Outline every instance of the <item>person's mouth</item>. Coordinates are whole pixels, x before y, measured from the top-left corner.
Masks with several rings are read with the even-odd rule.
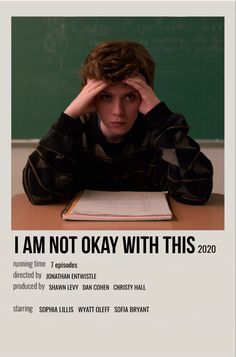
[[[111,122],[111,127],[115,128],[119,128],[125,126],[126,123],[123,121],[115,121]]]

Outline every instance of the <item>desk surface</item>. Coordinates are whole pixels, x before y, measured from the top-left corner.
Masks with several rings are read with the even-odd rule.
[[[124,222],[118,221],[114,222],[82,221],[64,221],[61,217],[61,213],[66,203],[60,203],[47,205],[35,206],[30,203],[24,194],[18,194],[12,198],[12,229],[15,230],[224,230],[224,196],[219,194],[213,194],[208,202],[202,206],[192,206],[183,204],[169,198],[170,207],[173,213],[173,219],[170,221],[132,221]]]

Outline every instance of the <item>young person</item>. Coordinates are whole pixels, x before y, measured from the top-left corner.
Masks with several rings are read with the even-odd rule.
[[[154,71],[154,62],[145,48],[136,42],[120,41],[106,41],[97,45],[88,56],[82,68],[82,90],[60,116],[57,122],[53,124],[47,135],[41,139],[37,148],[30,156],[23,172],[23,183],[25,191],[30,201],[34,204],[46,204],[73,196],[78,190],[87,189],[119,191],[166,191],[178,201],[189,204],[202,204],[208,200],[211,194],[213,169],[210,161],[200,151],[199,145],[187,135],[189,128],[183,116],[172,112],[163,101],[158,98],[153,89]]]

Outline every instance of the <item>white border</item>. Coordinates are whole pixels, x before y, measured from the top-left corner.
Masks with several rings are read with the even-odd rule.
[[[9,286],[10,262],[13,258],[12,235],[10,228],[10,203],[11,191],[10,182],[11,172],[10,168],[11,154],[11,39],[10,23],[11,16],[151,16],[225,16],[225,156],[225,231],[181,232],[185,235],[194,235],[202,242],[216,242],[219,252],[215,258],[201,261],[207,275],[213,267],[215,271],[211,275],[215,280],[209,282],[213,289],[212,295],[203,297],[205,290],[199,291],[199,299],[204,299],[210,304],[220,307],[220,311],[215,311],[220,320],[215,323],[214,314],[212,316],[213,320],[209,336],[218,336],[219,340],[213,340],[216,346],[220,345],[224,350],[216,351],[214,357],[234,357],[233,339],[234,329],[233,319],[234,313],[234,293],[235,237],[235,2],[229,1],[192,2],[188,1],[160,2],[156,1],[146,2],[127,1],[121,6],[119,2],[82,2],[76,1],[70,2],[60,1],[44,2],[0,2],[0,22],[1,64],[0,68],[1,88],[1,98],[2,102],[0,126],[1,140],[0,161],[2,166],[0,192],[0,206],[3,223],[0,228],[1,238],[1,271],[4,272],[1,284],[3,288],[3,301],[7,303],[9,299],[7,293]],[[58,349],[63,338],[63,332],[65,327],[71,328],[64,319],[62,324],[54,323],[53,327],[57,329],[52,334],[53,341],[47,338],[46,327],[50,321],[45,326],[39,321],[33,326],[35,330],[31,330],[28,322],[23,324],[9,318],[3,302],[1,308],[5,329],[8,333],[6,340],[10,345],[16,342],[21,343],[24,338],[28,345],[23,354],[9,355],[5,350],[3,354],[5,357],[38,356],[37,352],[32,352],[38,346],[34,345],[34,334],[38,334],[38,342],[40,349],[46,340],[43,357],[54,356],[51,351],[47,352],[46,347],[52,348],[52,344],[57,357],[62,356],[62,352]],[[206,283],[205,288],[209,291],[208,282],[204,276],[202,265],[198,265],[200,260],[196,259],[195,270],[201,272],[200,278]],[[221,336],[217,334],[218,329],[222,332],[224,328],[230,338],[220,341]],[[156,331],[153,335],[153,353],[145,356],[155,357]],[[193,348],[193,353],[187,357],[208,357],[207,350],[204,355],[195,353]],[[15,327],[17,322],[19,337],[10,333]],[[78,356],[79,346],[75,339],[75,345],[78,349],[68,356]],[[70,332],[76,338],[75,331],[77,327],[76,322]],[[186,271],[192,264],[193,260],[187,259]],[[164,343],[171,343],[166,332]],[[196,334],[196,344],[204,344],[203,340],[199,341]],[[185,264],[184,257],[180,257],[179,264]],[[183,299],[188,291],[188,286],[183,291]],[[54,235],[62,235],[66,232],[53,232]],[[179,233],[174,231],[165,234],[175,235]],[[222,284],[216,290],[218,279]],[[116,235],[117,232],[108,231],[110,235]],[[178,337],[181,333],[181,325],[180,330],[175,332]],[[129,232],[129,234],[138,235],[140,232]],[[199,330],[206,328],[199,323]],[[43,231],[39,234],[49,234],[53,233]],[[215,290],[223,295],[214,295]],[[99,234],[103,233],[94,231],[90,234]],[[109,357],[117,356],[114,351]],[[31,338],[26,337],[25,332],[29,333]],[[183,342],[188,345],[188,337]],[[104,339],[108,344],[113,341]],[[30,232],[21,232],[22,236]],[[196,282],[196,287],[203,285]],[[120,231],[120,235],[128,233]],[[132,331],[124,331],[127,335]],[[88,231],[79,234],[89,234]],[[139,336],[137,343],[143,337]],[[92,263],[92,256],[88,260]],[[170,356],[177,357],[177,353]],[[46,339],[41,340],[41,335]],[[142,356],[138,353],[136,357]],[[102,355],[97,353],[96,357]],[[119,332],[124,336],[123,331]],[[124,353],[122,357],[128,355]]]

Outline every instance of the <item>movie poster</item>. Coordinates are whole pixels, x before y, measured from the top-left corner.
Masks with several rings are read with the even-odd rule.
[[[233,357],[235,352],[234,318],[235,292],[235,56],[235,5],[234,1],[184,2],[135,1],[105,2],[93,1],[12,2],[0,2],[1,14],[1,96],[2,100],[1,137],[1,153],[2,173],[1,186],[1,309],[2,339],[0,355],[6,357],[100,357]],[[34,206],[26,199],[21,182],[22,160],[30,155],[55,120],[79,89],[79,69],[75,65],[76,61],[81,64],[92,47],[99,41],[120,39],[138,41],[148,48],[156,61],[155,85],[162,96],[176,111],[184,109],[194,137],[214,162],[214,175],[213,197],[203,206],[179,205],[171,200],[172,221],[109,221],[71,222],[62,220],[61,213],[64,206],[60,204]]]

